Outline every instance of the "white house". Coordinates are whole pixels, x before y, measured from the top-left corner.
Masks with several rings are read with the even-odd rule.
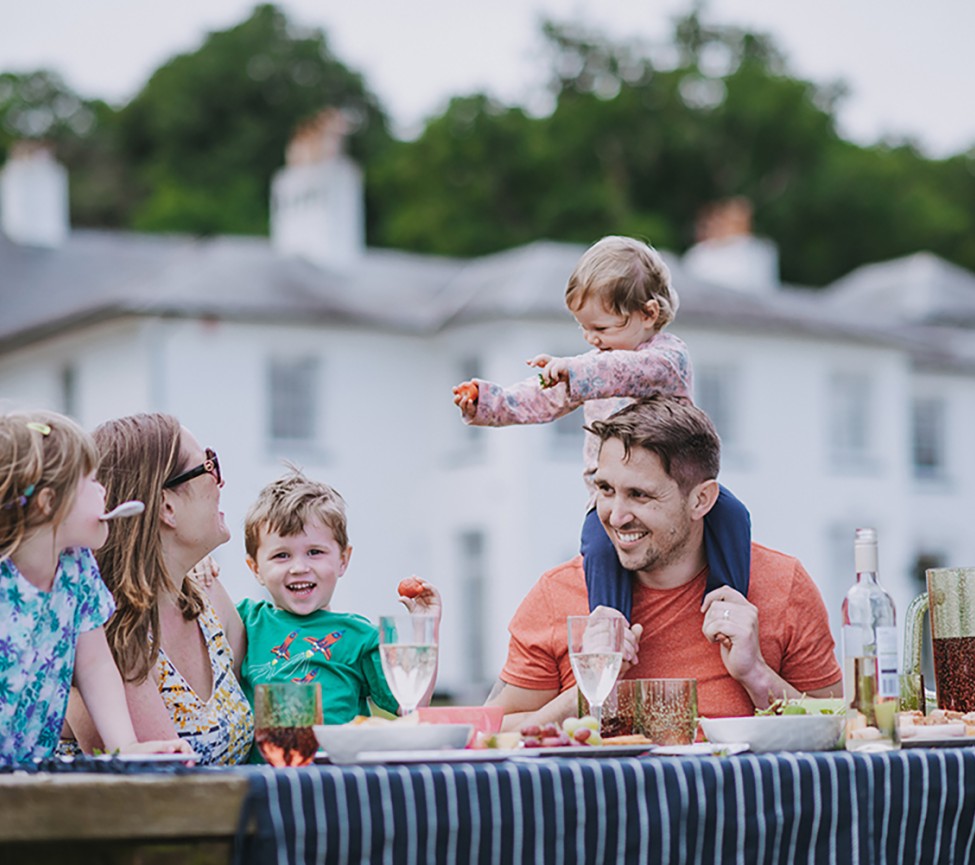
[[[69,412],[89,429],[108,417],[152,409],[174,413],[205,444],[218,449],[227,478],[222,501],[235,538],[216,554],[234,597],[261,593],[243,563],[241,519],[260,486],[281,473],[284,457],[338,488],[348,500],[353,557],[334,604],[373,617],[394,609],[396,582],[414,572],[438,584],[446,601],[440,687],[460,699],[482,698],[504,660],[510,614],[541,571],[575,554],[586,496],[581,479],[581,417],[541,427],[472,430],[460,422],[450,387],[473,374],[507,383],[527,375],[524,359],[541,351],[573,355],[586,348],[562,302],[565,281],[584,247],[543,241],[481,258],[461,260],[366,248],[362,243],[360,174],[335,145],[335,123],[310,130],[273,186],[272,238],[207,238],[68,229],[66,187],[59,165],[37,148],[15,152],[0,176],[0,402],[4,407],[41,406]],[[969,328],[975,320],[975,276],[924,253],[856,271],[822,293],[777,284],[774,247],[746,234],[708,240],[684,259],[667,255],[683,303],[673,330],[687,341],[696,365],[696,398],[715,419],[724,440],[723,479],[752,509],[754,539],[798,555],[821,587],[835,622],[853,573],[852,543],[855,526],[872,525],[880,532],[882,576],[902,612],[922,585],[915,574],[926,563],[975,564],[975,534],[969,527],[975,471],[968,430],[975,428],[975,352]],[[46,206],[30,210],[23,184],[39,183]],[[751,285],[741,259],[758,274]]]

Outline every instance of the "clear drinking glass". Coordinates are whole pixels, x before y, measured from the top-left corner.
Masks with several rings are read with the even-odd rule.
[[[431,614],[411,614],[405,613],[381,617],[379,624],[380,657],[385,677],[392,693],[400,704],[401,713],[406,716],[414,711],[428,689],[436,674],[438,658],[437,617]]]
[[[311,763],[319,747],[313,726],[323,723],[321,687],[319,683],[278,682],[258,684],[254,687],[255,741],[264,759],[274,767],[303,766]]]
[[[601,729],[602,706],[617,679],[622,661],[622,651],[625,620],[618,616],[569,616],[567,620],[569,656],[578,687],[589,702],[593,716]]]

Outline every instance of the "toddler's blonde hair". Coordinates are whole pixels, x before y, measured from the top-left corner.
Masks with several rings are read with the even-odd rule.
[[[679,297],[672,285],[669,269],[656,249],[641,241],[625,236],[607,236],[592,245],[582,256],[569,278],[564,297],[569,310],[578,310],[590,297],[597,296],[608,311],[626,316],[644,308],[648,301],[655,300],[660,308],[656,327],[658,331],[674,320],[679,306]]]

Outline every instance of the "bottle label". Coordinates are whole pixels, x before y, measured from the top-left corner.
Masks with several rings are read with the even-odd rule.
[[[853,624],[843,625],[842,632],[843,646],[844,656],[848,658],[861,657],[868,654],[874,653],[866,650],[870,640],[870,635],[869,630],[859,625]]]
[[[877,654],[879,678],[878,689],[878,697],[883,698],[898,698],[900,693],[897,645],[897,632],[895,627],[885,626],[876,627]]]

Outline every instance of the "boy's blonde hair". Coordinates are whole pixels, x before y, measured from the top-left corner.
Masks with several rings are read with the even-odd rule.
[[[674,320],[679,306],[677,291],[672,287],[669,269],[658,252],[646,243],[632,238],[620,236],[607,236],[595,243],[583,254],[568,280],[565,297],[566,304],[570,310],[577,310],[592,296],[598,297],[607,310],[618,314],[627,315],[643,309],[648,301],[655,300],[660,308],[656,326],[658,331]]]
[[[0,415],[0,558],[10,557],[33,530],[48,522],[59,523],[69,511],[74,502],[78,481],[98,466],[98,454],[92,438],[74,420],[55,412],[37,410],[33,411],[16,411]],[[38,493],[49,488],[53,494],[53,511],[48,515],[35,506]]]
[[[273,532],[283,537],[291,537],[301,533],[311,518],[317,518],[332,531],[336,542],[343,551],[348,547],[347,521],[344,498],[328,484],[309,480],[297,467],[291,466],[289,474],[265,486],[246,514],[244,526],[245,534],[245,548],[248,556],[256,561],[262,532]]]

